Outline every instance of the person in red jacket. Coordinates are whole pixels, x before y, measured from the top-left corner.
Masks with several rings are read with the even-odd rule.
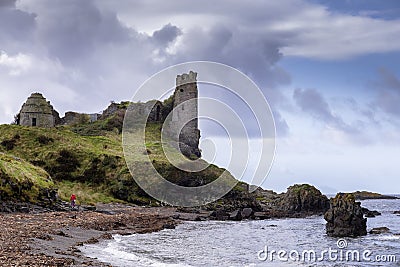
[[[72,194],[70,198],[71,208],[75,208],[76,200],[76,195],[74,194]]]

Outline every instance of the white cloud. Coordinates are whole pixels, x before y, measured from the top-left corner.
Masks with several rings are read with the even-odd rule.
[[[31,58],[27,55],[26,55],[19,53],[17,55],[13,56],[9,56],[6,52],[2,51],[0,51],[0,68],[4,68],[8,69],[8,74],[12,76],[16,76],[20,75],[32,67],[32,62]]]
[[[55,107],[63,106],[67,103],[74,103],[78,98],[78,93],[73,90],[62,82],[70,73],[56,60],[55,61],[44,57],[38,57],[34,55],[19,53],[15,55],[9,55],[5,52],[0,53],[0,79],[1,83],[0,98],[0,118],[3,123],[10,123],[16,113],[17,114],[22,104],[32,92],[42,92],[48,99],[57,104]]]
[[[325,10],[321,10],[319,15],[304,13],[300,12],[294,19],[282,24],[277,22],[273,29],[278,32],[295,32],[294,36],[288,45],[281,50],[285,55],[332,60],[343,59],[373,53],[380,53],[396,51],[400,51],[400,20],[390,20],[367,18],[369,17],[354,16],[331,13]]]
[[[196,27],[201,27],[204,31],[209,31],[216,25],[223,25],[251,34],[248,36],[267,36],[277,40],[281,47],[281,52],[286,56],[296,56],[329,60],[343,59],[373,53],[381,53],[395,51],[400,51],[400,20],[386,20],[382,18],[367,17],[368,14],[352,15],[329,11],[324,5],[312,4],[302,0],[263,1],[255,0],[250,4],[240,1],[219,1],[217,5],[210,1],[204,1],[200,4],[194,1],[175,1],[162,3],[151,1],[137,1],[135,6],[126,1],[121,1],[119,5],[113,5],[108,1],[100,1],[100,7],[116,10],[118,16],[126,25],[143,30],[150,33],[168,23],[178,26],[185,32]]]

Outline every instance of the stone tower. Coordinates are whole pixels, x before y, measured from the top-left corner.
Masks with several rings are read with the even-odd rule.
[[[23,105],[20,112],[17,116],[17,124],[25,126],[50,127],[55,127],[55,114],[58,114],[53,108],[49,101],[46,101],[42,94],[38,93],[33,93],[27,100]]]
[[[176,79],[176,88],[174,94],[174,104],[172,118],[172,124],[179,128],[183,127],[179,135],[179,145],[182,153],[189,157],[193,155],[198,157],[202,156],[198,147],[199,146],[200,132],[198,128],[198,98],[197,77],[197,73],[190,71],[189,74],[178,75]]]

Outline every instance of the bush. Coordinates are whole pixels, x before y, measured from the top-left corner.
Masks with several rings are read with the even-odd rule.
[[[11,140],[5,140],[1,142],[1,144],[7,151],[12,150],[13,150],[16,144],[16,141],[13,139],[9,139]]]
[[[90,168],[85,170],[82,178],[81,179],[86,182],[89,182],[97,184],[104,182],[106,176],[106,172],[105,167],[101,159],[97,157],[95,157],[95,158],[91,160],[91,163]]]
[[[47,165],[46,164],[43,160],[31,160],[30,163],[34,165],[39,167],[43,167]]]
[[[37,137],[36,140],[37,141],[41,144],[44,145],[46,145],[50,143],[50,142],[54,142],[54,139],[50,137],[48,137],[44,135],[41,135]]]
[[[81,165],[79,160],[77,156],[72,152],[68,150],[64,149],[58,153],[58,157],[56,158],[56,162],[55,166],[50,166],[52,167],[47,168],[47,170],[55,179],[60,180],[76,180],[76,177],[75,177],[71,174],[78,169]]]
[[[122,133],[124,118],[126,111],[124,110],[118,110],[114,115],[107,119],[106,118],[106,123],[104,127],[103,128],[104,130],[111,131],[117,128],[119,133]]]

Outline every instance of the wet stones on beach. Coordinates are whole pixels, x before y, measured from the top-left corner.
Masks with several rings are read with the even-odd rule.
[[[236,210],[232,212],[229,215],[229,219],[231,220],[238,221],[242,220],[241,210],[240,212],[240,210]]]
[[[134,208],[124,206],[119,209],[115,207],[109,208],[117,213],[110,215],[90,211],[80,212],[67,212],[21,213],[6,213],[0,214],[3,229],[0,233],[0,248],[2,252],[0,256],[0,266],[104,266],[106,265],[89,259],[80,254],[77,246],[89,243],[95,243],[102,239],[111,239],[113,234],[120,234],[145,233],[173,227],[179,222],[170,217],[174,214],[174,209],[170,208],[160,209],[142,208],[138,207]],[[75,219],[70,218],[72,213],[76,215]]]
[[[238,221],[248,219],[256,219],[255,214],[256,214],[252,208],[244,208],[240,209],[237,209],[231,212],[221,209],[214,211],[210,212],[209,219],[215,220],[219,220],[223,221],[227,220]]]
[[[252,208],[243,208],[241,211],[241,217],[246,219],[249,218],[254,218],[254,212]]]

